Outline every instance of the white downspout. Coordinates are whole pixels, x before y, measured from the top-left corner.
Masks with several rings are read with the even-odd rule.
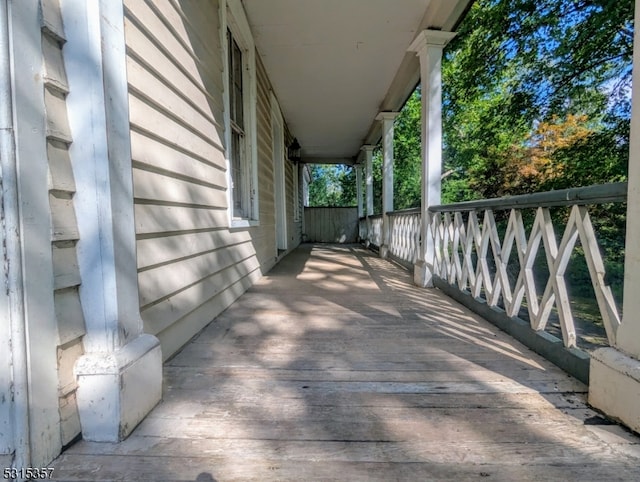
[[[10,9],[11,0],[3,0],[0,5],[0,171],[2,190],[2,215],[5,250],[4,268],[5,274],[5,288],[8,299],[8,310],[11,327],[11,345],[13,384],[14,454],[13,467],[20,468],[30,466],[29,412],[28,406],[28,362],[22,274],[22,252],[21,248],[18,182],[18,173],[14,132],[12,71]]]

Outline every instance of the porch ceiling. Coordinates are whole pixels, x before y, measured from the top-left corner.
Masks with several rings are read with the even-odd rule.
[[[305,162],[325,162],[350,160],[356,158],[363,143],[376,143],[380,135],[375,117],[381,111],[399,109],[419,80],[419,65],[415,54],[405,52],[413,39],[424,28],[453,29],[472,0],[242,0],[260,53],[290,130],[300,141]]]

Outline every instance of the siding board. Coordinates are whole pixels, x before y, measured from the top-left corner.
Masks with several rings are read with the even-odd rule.
[[[53,140],[49,140],[47,144],[47,153],[49,162],[50,182],[50,192],[58,194],[61,193],[71,193],[75,192],[76,188],[67,145],[63,143]]]
[[[202,299],[205,303],[215,296],[227,290],[231,286],[252,273],[259,270],[260,266],[256,257],[252,256],[243,263],[236,264],[204,280],[199,284],[191,286],[159,303],[142,310],[141,314],[149,333],[156,334],[177,322],[203,304]],[[205,322],[209,322],[214,318],[210,316]],[[196,333],[191,333],[190,338]]]
[[[226,190],[217,189],[151,172],[138,169],[133,169],[134,191],[134,197],[138,199],[143,199],[161,201],[165,203],[190,204],[206,207],[216,207],[226,209],[227,201]]]
[[[223,74],[224,57],[220,39],[219,3],[212,0],[125,0],[125,32],[128,72],[139,291],[142,316],[146,331],[159,337],[165,357],[169,357],[276,263],[271,122],[271,87],[258,55],[256,78],[257,85],[256,128],[259,208],[260,218],[257,226],[229,229],[227,165],[225,152]],[[287,162],[285,168],[285,184],[290,190],[292,165]],[[292,218],[292,209],[288,208],[288,216]]]
[[[250,242],[252,238],[248,232],[232,233],[225,229],[225,230],[178,234],[173,236],[163,236],[155,238],[139,239],[137,243],[137,250],[138,266],[141,271],[163,264],[169,263],[206,253],[217,249],[228,248],[235,248],[239,244]],[[179,250],[179,258],[176,258],[176,250]]]
[[[208,278],[237,264],[255,254],[254,250],[249,246],[244,245],[231,250],[226,247],[175,263],[164,265],[155,269],[147,270],[139,274],[140,303],[143,309],[147,306],[195,284],[201,283]]]
[[[52,248],[52,253],[54,280],[54,289],[57,290],[74,287],[79,285],[81,281],[76,255],[75,245],[70,246],[58,247],[54,245]]]
[[[200,133],[191,124],[183,124],[170,112],[148,98],[141,98],[130,93],[135,90],[130,88],[129,103],[131,111],[130,120],[134,126],[138,126],[147,131],[159,133],[169,141],[178,145],[202,158],[216,159],[216,152],[224,152],[220,132],[214,138],[210,138]]]
[[[146,2],[140,1],[125,1],[126,8],[125,12],[126,18],[136,25],[152,42],[160,48],[164,55],[192,78],[196,80],[205,91],[212,92],[222,90],[221,78],[218,78],[215,68],[211,68],[209,58],[213,55],[207,55],[205,50],[201,52],[205,55],[199,57],[189,50],[179,41],[158,16],[156,12],[152,10]]]
[[[224,155],[223,151],[218,151],[214,157],[210,158],[201,157],[189,151],[182,146],[165,137],[161,137],[161,133],[155,133],[131,124],[132,144],[132,156],[134,161],[138,160],[150,166],[156,166],[160,169],[166,168],[180,173],[180,169],[204,169],[198,163],[211,167],[219,171],[215,173],[204,174],[199,178],[212,179],[218,182],[226,182],[225,178],[219,174],[226,171]],[[189,176],[198,175],[196,170],[194,175],[190,172]]]
[[[145,169],[172,172],[178,177],[188,178],[201,182],[205,182],[226,189],[226,183],[224,179],[224,158],[221,152],[216,155],[217,162],[207,160],[190,155],[158,140],[147,136],[142,133],[131,130],[132,162],[143,164]]]
[[[84,335],[86,331],[85,330],[84,320],[77,286],[70,287],[72,288],[57,290],[54,294],[55,308],[58,325],[58,345],[64,345]]]
[[[225,291],[218,294],[183,317],[179,323],[172,324],[163,331],[156,333],[162,344],[164,349],[173,353],[179,349],[192,338],[188,336],[191,333],[197,333],[222,312],[227,307],[241,295],[262,276],[262,273],[256,269],[228,287]]]
[[[180,206],[165,206],[145,204],[135,204],[136,232],[140,234],[183,231],[195,230],[226,225],[228,221],[226,211],[218,210],[198,209]]]
[[[167,0],[151,0],[148,3],[183,46],[196,59],[206,59],[205,65],[211,65],[213,71],[223,71],[222,60],[219,54],[220,48],[218,36],[200,34],[197,28],[194,28],[194,23],[178,9],[176,9],[174,2],[167,2]],[[211,7],[201,6],[198,17],[204,19],[208,26],[217,23],[215,16],[217,12],[217,2],[209,2]]]
[[[200,81],[182,68],[178,63],[174,62],[168,53],[144,34],[138,27],[138,25],[125,18],[125,34],[127,41],[127,51],[129,55],[134,56],[139,59],[153,59],[153,70],[162,76],[172,80],[175,85],[180,85],[184,90],[185,95],[192,99],[196,100],[203,95],[207,99],[203,106],[209,105],[210,102],[215,103],[219,109],[223,109],[222,99],[214,97]]]
[[[155,101],[166,111],[170,112],[184,124],[190,124],[204,136],[210,136],[215,129],[222,130],[222,125],[216,122],[214,116],[219,112],[207,112],[189,99],[185,99],[183,95],[176,90],[172,85],[166,85],[167,80],[158,77],[151,72],[134,58],[128,56],[127,61],[127,69],[130,87],[135,89],[139,96],[142,91],[152,92],[164,89],[165,93],[161,98],[156,98]]]
[[[52,227],[51,239],[56,242],[60,241],[77,240],[79,237],[77,224],[74,207],[71,199],[67,197],[59,197],[50,194],[49,200],[51,209]]]
[[[76,361],[84,352],[82,338],[86,331],[78,290],[81,282],[76,253],[76,242],[79,238],[79,234],[73,201],[76,189],[69,151],[72,135],[68,121],[66,96],[70,92],[65,68],[63,44],[66,39],[58,0],[41,0],[41,27],[46,128],[46,150],[49,174],[49,199],[51,234],[51,259],[53,271],[53,310],[55,314],[57,336],[55,341],[57,346],[58,408],[60,434],[58,444],[67,445],[81,430],[75,397],[76,385],[73,367]]]

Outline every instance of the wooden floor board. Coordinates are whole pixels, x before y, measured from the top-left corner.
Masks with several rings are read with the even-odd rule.
[[[163,402],[120,444],[78,442],[54,462],[56,480],[180,480],[201,481],[248,480],[505,480],[640,480],[640,439],[615,425],[600,425],[605,421],[585,404],[587,387],[439,292],[415,288],[407,272],[356,246],[304,246],[292,253],[165,365]]]
[[[304,480],[337,481],[405,480],[410,481],[433,480],[451,481],[484,480],[512,482],[517,481],[564,481],[569,480],[592,481],[615,481],[626,482],[637,479],[637,467],[629,464],[608,463],[595,459],[586,462],[581,459],[575,463],[549,464],[545,461],[525,464],[511,463],[504,464],[463,462],[459,463],[443,462],[399,462],[380,460],[373,462],[310,460],[284,460],[280,458],[266,458],[259,461],[232,460],[226,456],[208,458],[190,457],[133,457],[127,456],[63,455],[56,465],[57,474],[63,474],[65,481],[129,481],[133,480],[168,481],[190,481],[205,482],[229,480],[236,481],[259,481],[270,480],[299,482]]]

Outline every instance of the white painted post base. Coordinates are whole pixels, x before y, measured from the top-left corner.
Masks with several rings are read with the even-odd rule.
[[[609,347],[599,349],[591,353],[589,393],[589,404],[618,420],[636,432],[640,432],[640,375],[640,360],[631,357],[614,348]]]
[[[389,249],[388,245],[381,245],[379,249],[379,254],[380,258],[386,259],[388,257],[389,253]]]
[[[424,260],[418,260],[414,266],[414,284],[420,287],[433,287],[433,275],[431,269],[429,268]]]
[[[74,367],[78,382],[77,401],[84,440],[99,442],[118,442],[126,438],[160,400],[162,395],[162,355],[158,339],[152,335],[142,334],[119,350],[109,353],[91,353],[80,358]]]

